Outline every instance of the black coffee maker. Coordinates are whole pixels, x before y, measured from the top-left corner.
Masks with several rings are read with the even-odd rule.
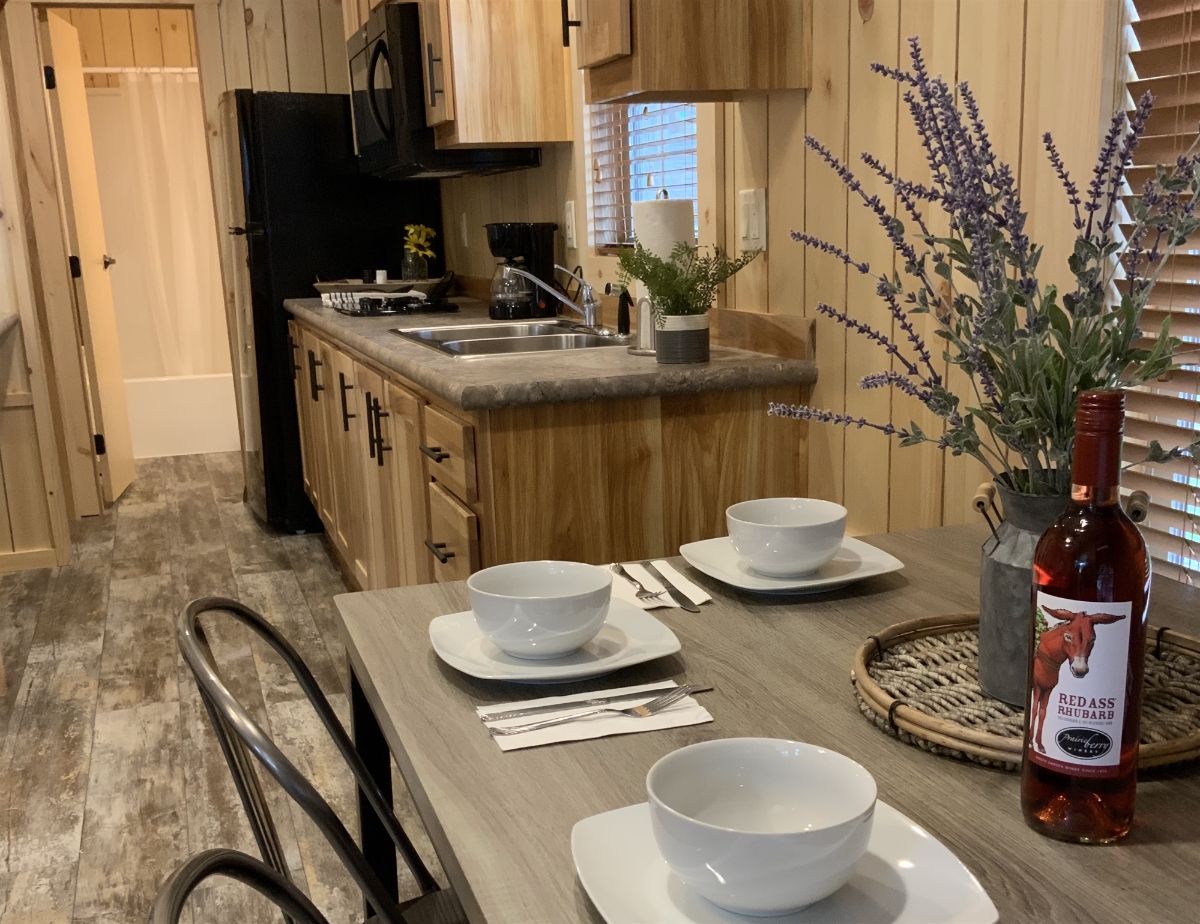
[[[485,225],[490,251],[498,260],[492,281],[489,315],[492,319],[502,320],[553,317],[557,311],[555,299],[528,280],[515,273],[504,275],[503,268],[508,265],[515,266],[533,274],[547,285],[558,288],[554,275],[554,236],[558,225],[548,222],[498,222]]]

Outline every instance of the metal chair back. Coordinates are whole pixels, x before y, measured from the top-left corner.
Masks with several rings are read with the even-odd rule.
[[[250,753],[318,826],[358,885],[367,903],[383,921],[402,922],[401,908],[378,877],[344,824],[317,790],[290,761],[228,690],[220,675],[198,618],[207,613],[226,613],[261,637],[283,660],[303,690],[351,771],[357,784],[409,868],[424,897],[439,890],[436,882],[420,857],[307,666],[289,642],[259,614],[238,601],[220,597],[202,597],[188,603],[178,620],[177,633],[179,648],[194,675],[217,738],[226,759],[264,861],[286,879],[289,871],[271,814],[250,758]]]
[[[214,849],[200,853],[186,861],[165,881],[158,894],[148,918],[149,924],[180,924],[187,900],[193,891],[210,877],[222,876],[242,882],[267,898],[295,924],[330,924],[327,920],[291,880],[263,862],[242,852],[226,849]]]

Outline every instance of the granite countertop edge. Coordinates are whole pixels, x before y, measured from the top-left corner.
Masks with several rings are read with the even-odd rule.
[[[480,304],[464,300],[463,314],[369,318],[350,317],[321,306],[319,299],[287,299],[283,305],[294,316],[381,365],[466,411],[606,398],[626,398],[728,391],[765,386],[812,384],[817,374],[815,363],[724,347],[712,347],[713,363],[689,365],[662,365],[621,352],[621,363],[637,361],[637,368],[586,375],[588,360],[603,361],[603,351],[588,351],[588,357],[572,354],[571,370],[547,363],[543,369],[530,372],[528,362],[514,378],[513,357],[465,360],[449,357],[390,333],[390,327],[443,323],[469,323],[476,318]],[[501,381],[469,381],[486,377],[497,372]]]

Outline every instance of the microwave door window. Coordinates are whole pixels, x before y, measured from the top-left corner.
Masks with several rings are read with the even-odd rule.
[[[379,141],[383,140],[383,136],[377,127],[370,111],[368,80],[368,70],[370,49],[366,49],[355,55],[350,61],[351,81],[351,100],[357,149],[360,154]]]
[[[391,70],[391,62],[386,42],[381,39],[374,44],[370,51],[367,80],[368,98],[371,121],[382,139],[391,139],[394,134],[394,127]]]

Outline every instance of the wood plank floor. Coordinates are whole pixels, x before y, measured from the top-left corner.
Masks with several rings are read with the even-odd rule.
[[[332,596],[347,590],[318,536],[277,536],[261,528],[241,502],[242,476],[237,453],[143,460],[137,479],[111,512],[75,523],[72,561],[62,568],[0,575],[0,648],[6,681],[0,695],[0,924],[143,921],[160,883],[186,856],[211,847],[235,847],[257,854],[249,828],[190,675],[176,648],[173,624],[184,602],[198,595],[217,594],[238,597],[273,621],[299,650],[348,726],[344,652],[336,632]],[[302,694],[273,654],[238,627],[226,624],[209,633],[219,664],[232,689],[355,830],[351,778]],[[339,861],[304,815],[270,782],[267,789],[293,877],[333,923],[361,920],[361,899]],[[277,920],[267,905],[240,886],[221,881],[198,890],[190,905],[195,924]],[[401,784],[397,786],[397,814],[435,870],[432,852]]]

